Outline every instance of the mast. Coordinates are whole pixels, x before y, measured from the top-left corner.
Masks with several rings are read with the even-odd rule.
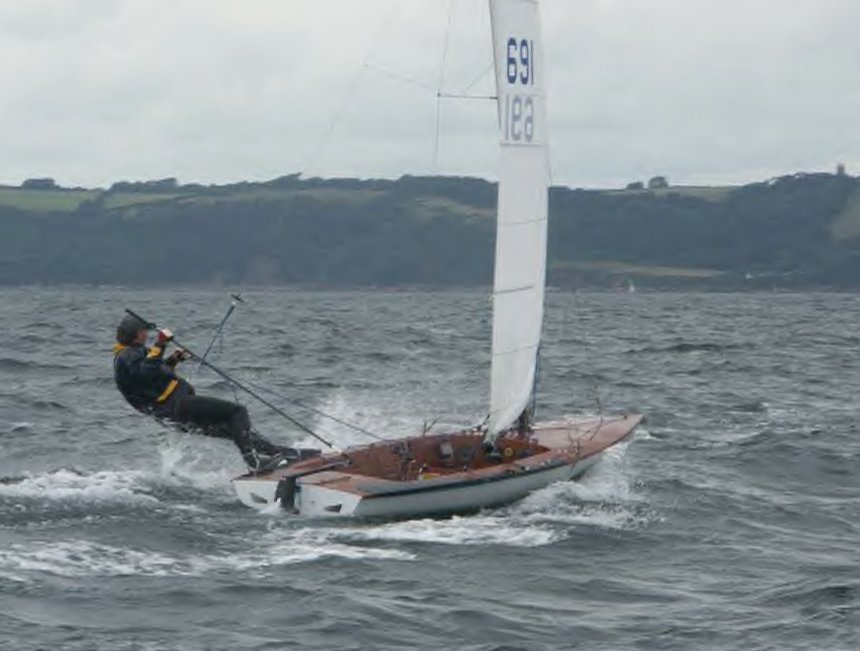
[[[547,128],[543,57],[538,0],[490,0],[501,151],[499,174],[497,230],[493,299],[493,323],[489,431],[490,437],[509,427],[529,405],[533,390],[544,310],[549,172],[547,152]]]

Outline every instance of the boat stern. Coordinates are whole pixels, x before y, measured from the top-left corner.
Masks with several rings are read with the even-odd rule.
[[[279,504],[278,489],[279,482],[271,478],[247,476],[243,476],[237,478],[232,481],[234,489],[240,501],[247,506],[259,510],[265,510]]]

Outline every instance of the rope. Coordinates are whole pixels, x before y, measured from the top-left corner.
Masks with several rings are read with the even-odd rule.
[[[434,146],[432,164],[432,168],[436,173],[437,167],[440,140],[441,110],[442,88],[445,76],[447,59],[450,41],[450,36],[453,18],[453,0],[449,0],[447,9],[448,13],[446,27],[444,35],[442,56],[441,58],[437,86],[436,105],[435,128]]]

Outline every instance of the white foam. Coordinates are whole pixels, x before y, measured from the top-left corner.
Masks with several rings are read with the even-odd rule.
[[[623,502],[628,502],[639,499],[631,491],[630,477],[626,461],[626,453],[629,443],[625,441],[614,446],[603,453],[599,461],[577,482],[569,482],[565,485],[572,487],[576,499],[588,501]]]
[[[432,519],[403,521],[362,528],[335,530],[333,535],[347,539],[447,544],[454,545],[481,545],[492,544],[516,547],[531,547],[548,545],[562,538],[563,534],[550,527],[532,523],[523,523],[501,514],[497,515],[489,514],[436,520]]]
[[[654,440],[655,438],[646,427],[640,426],[635,430],[633,437],[634,440],[642,440],[640,441]]]
[[[61,576],[118,576],[135,575],[158,576],[196,576],[219,571],[263,571],[278,566],[310,562],[333,557],[353,560],[362,559],[373,559],[407,561],[416,557],[412,554],[398,550],[372,548],[332,542],[324,531],[302,531],[294,534],[258,541],[253,548],[243,553],[202,555],[174,556],[152,551],[145,551],[118,547],[81,540],[15,545],[0,550],[0,575],[25,580],[19,573],[46,573]]]
[[[87,575],[118,575],[147,574],[157,576],[166,576],[175,565],[174,559],[157,553],[147,553],[91,543],[86,541],[63,541],[52,543],[34,543],[28,546],[14,545],[0,551],[0,568],[31,572],[40,572],[69,577]]]
[[[21,575],[10,572],[0,569],[0,578],[18,583],[27,583],[28,579]]]
[[[219,449],[217,443],[203,438],[193,441],[183,440],[181,434],[167,438],[159,447],[160,463],[154,468],[129,468],[121,470],[105,470],[82,472],[65,468],[36,474],[26,474],[20,479],[0,484],[0,496],[62,501],[107,502],[159,502],[152,492],[153,486],[166,484],[181,487],[191,486],[206,492],[219,491],[226,496],[233,496],[230,479],[241,471],[241,467],[234,469],[224,462],[231,448]],[[177,505],[177,508],[188,508],[188,505]]]
[[[190,434],[170,433],[159,446],[160,464],[159,478],[168,483],[184,486],[190,485],[198,489],[206,491],[217,490],[226,494],[232,494],[230,479],[245,471],[232,443]]]
[[[364,429],[381,438],[397,438],[421,433],[421,424],[414,415],[396,417],[397,409],[381,409],[379,405],[367,404],[360,400],[339,391],[330,395],[316,408],[321,412],[328,414],[344,422]],[[332,442],[336,448],[342,449],[351,446],[371,443],[375,440],[366,434],[322,416],[317,416],[314,422],[314,428],[318,428],[320,434]],[[319,447],[320,442],[309,435],[295,443],[300,447]]]
[[[80,473],[66,468],[54,471],[33,475],[26,475],[18,481],[0,485],[0,495],[21,498],[39,498],[53,500],[158,502],[155,497],[147,493],[143,479],[145,475],[139,471],[100,471],[92,473]]]
[[[641,499],[632,489],[625,459],[627,443],[623,443],[605,452],[599,462],[587,472],[583,478],[576,482],[559,482],[534,493],[510,508],[511,516],[528,522],[545,523],[549,522],[565,525],[584,525],[615,529],[635,528],[645,523],[648,518],[642,514]]]
[[[578,486],[574,481],[555,484],[533,494],[512,508],[512,516],[526,523],[552,523],[568,527],[572,525],[583,525],[613,529],[624,529],[636,527],[641,521],[635,510],[626,504],[583,498],[583,494],[595,495],[590,489]]]
[[[287,535],[276,530],[262,537],[263,542],[268,543],[265,550],[265,560],[274,565],[302,562],[328,557],[336,557],[350,559],[362,559],[415,560],[415,555],[401,550],[369,547],[345,544],[336,540],[335,531],[323,528],[307,527],[288,532]]]

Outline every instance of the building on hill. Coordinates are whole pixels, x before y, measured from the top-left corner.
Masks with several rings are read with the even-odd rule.
[[[645,187],[643,182],[639,181],[629,183],[625,188],[630,191],[639,191],[644,190]]]
[[[837,176],[846,176],[847,174],[846,166],[844,163],[841,163],[837,164],[836,172]]]

